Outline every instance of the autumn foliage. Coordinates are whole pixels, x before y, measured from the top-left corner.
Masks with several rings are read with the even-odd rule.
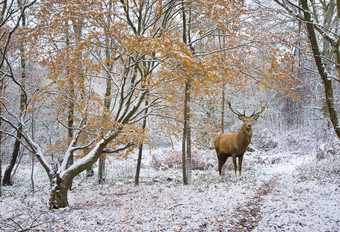
[[[46,154],[53,154],[61,156],[66,160],[57,172],[50,174],[51,183],[60,184],[52,190],[50,206],[58,208],[67,205],[67,196],[61,197],[64,202],[60,204],[58,192],[67,193],[68,181],[91,165],[103,154],[120,151],[148,141],[147,132],[141,129],[141,119],[150,116],[160,118],[158,127],[178,135],[183,118],[183,84],[190,82],[191,86],[190,92],[195,105],[206,104],[217,99],[223,88],[243,89],[250,85],[255,86],[249,94],[254,95],[259,91],[272,90],[278,91],[284,97],[299,98],[293,89],[302,83],[291,71],[299,67],[294,55],[294,47],[299,41],[299,37],[292,32],[284,31],[272,31],[267,20],[276,21],[275,13],[265,9],[254,9],[243,0],[185,1],[162,0],[158,1],[102,0],[97,1],[79,0],[43,0],[36,3],[28,12],[27,27],[19,29],[11,45],[14,57],[17,49],[16,39],[24,41],[28,77],[22,82],[29,83],[39,79],[29,88],[21,86],[27,97],[27,108],[23,117],[28,118],[38,115],[53,124],[48,126],[43,120],[36,123],[35,128],[46,128],[60,135],[58,142],[42,139],[40,144],[31,134],[25,120],[21,121],[8,109],[7,116],[2,118],[8,122],[15,119],[24,129],[22,142],[30,152],[36,154],[48,173],[53,173],[52,169],[46,161]],[[192,125],[197,125],[196,135],[204,133],[211,135],[218,130],[211,116],[202,121],[201,112],[192,112]],[[186,23],[189,33],[185,43],[182,37],[182,12],[186,12],[188,19]],[[81,160],[70,166],[66,164],[74,152]],[[6,107],[9,103],[2,101]],[[200,143],[208,143],[203,139]],[[197,141],[203,138],[197,136]]]

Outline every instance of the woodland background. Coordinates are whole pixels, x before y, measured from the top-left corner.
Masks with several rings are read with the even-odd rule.
[[[116,0],[36,0],[5,0],[1,2],[0,29],[0,41],[1,141],[0,172],[3,185],[13,185],[15,170],[20,169],[19,162],[31,166],[33,172],[35,163],[39,162],[47,174],[50,185],[49,208],[63,208],[68,206],[68,190],[72,188],[72,180],[79,174],[86,171],[88,176],[95,175],[99,184],[105,183],[108,170],[105,169],[109,160],[135,155],[135,185],[141,181],[140,170],[143,157],[148,156],[143,150],[166,148],[178,149],[181,154],[177,156],[174,167],[182,167],[183,184],[191,184],[191,173],[200,158],[191,152],[201,150],[210,151],[213,147],[213,141],[221,131],[230,132],[237,131],[242,123],[225,107],[226,99],[231,100],[233,107],[249,115],[260,108],[260,101],[268,102],[268,106],[255,125],[252,146],[256,151],[270,151],[279,146],[296,153],[314,153],[326,145],[337,152],[340,131],[338,123],[340,66],[339,46],[340,42],[340,2],[335,0],[265,1],[260,0],[246,1],[242,0],[228,1],[140,0],[136,1]]]

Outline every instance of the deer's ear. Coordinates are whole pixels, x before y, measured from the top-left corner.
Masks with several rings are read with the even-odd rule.
[[[253,117],[253,120],[257,120],[259,117],[259,115],[257,115]]]
[[[240,115],[237,117],[242,121],[244,121],[244,117]]]

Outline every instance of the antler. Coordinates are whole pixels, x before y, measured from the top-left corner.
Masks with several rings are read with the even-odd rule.
[[[265,109],[268,103],[268,100],[264,106],[262,105],[262,101],[260,100],[261,107],[260,108],[259,112],[255,113],[255,110],[254,113],[250,116],[252,117],[259,116]]]
[[[231,111],[235,114],[240,117],[245,117],[245,111],[242,115],[240,112],[234,110],[231,105],[231,101],[229,99],[227,102]]]

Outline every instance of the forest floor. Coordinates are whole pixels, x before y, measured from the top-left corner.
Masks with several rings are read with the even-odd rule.
[[[0,231],[18,231],[22,230],[43,231],[340,231],[340,154],[326,151],[322,155],[316,153],[286,152],[276,150],[261,152],[246,153],[244,163],[242,177],[234,176],[229,159],[224,171],[225,175],[222,179],[218,175],[214,151],[206,150],[196,151],[196,163],[201,162],[201,170],[192,170],[192,184],[186,187],[182,184],[181,169],[174,164],[155,157],[157,155],[163,157],[172,155],[170,149],[158,149],[145,155],[139,187],[133,185],[135,160],[133,156],[127,159],[112,157],[108,160],[107,180],[105,185],[98,185],[95,177],[89,178],[83,173],[74,180],[73,190],[69,192],[69,208],[48,211],[48,180],[42,169],[36,165],[35,174],[35,194],[31,194],[30,167],[23,165],[16,174],[14,185],[3,188],[3,195],[0,199]]]

